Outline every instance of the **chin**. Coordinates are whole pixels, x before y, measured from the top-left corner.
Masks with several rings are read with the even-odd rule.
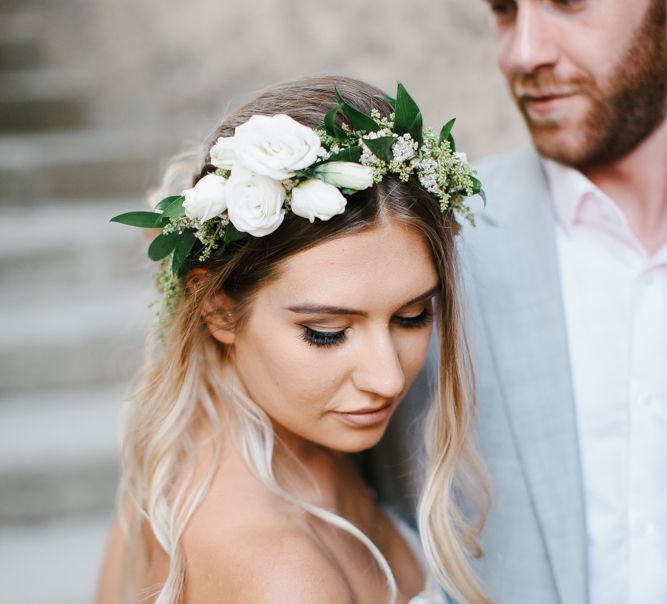
[[[350,429],[348,433],[342,436],[333,443],[329,444],[330,449],[346,453],[358,453],[369,449],[378,444],[385,432],[387,424],[384,424],[383,426],[370,429]]]
[[[568,166],[576,166],[585,163],[590,153],[589,149],[590,141],[581,136],[581,130],[571,127],[561,127],[545,129],[531,125],[530,130],[535,147],[541,156]]]

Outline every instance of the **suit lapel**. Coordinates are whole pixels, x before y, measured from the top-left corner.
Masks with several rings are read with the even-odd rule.
[[[489,200],[489,212],[474,238],[475,256],[472,279],[478,294],[484,323],[496,365],[507,414],[542,531],[561,602],[587,602],[587,565],[585,516],[574,402],[554,229],[547,184],[538,159],[532,149],[513,156],[503,170],[496,169],[487,189]]]

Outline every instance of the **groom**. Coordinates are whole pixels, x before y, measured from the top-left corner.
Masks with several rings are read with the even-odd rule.
[[[466,311],[477,384],[479,447],[491,476],[495,502],[481,541],[486,553],[476,569],[491,600],[500,604],[655,604],[667,601],[667,36],[666,0],[486,0],[494,15],[500,67],[531,133],[533,147],[483,163],[479,173],[488,197],[488,210],[478,216],[478,226],[464,233],[462,252],[466,275]],[[414,415],[427,396],[416,385],[380,450],[380,493],[400,503],[410,488],[406,414]]]

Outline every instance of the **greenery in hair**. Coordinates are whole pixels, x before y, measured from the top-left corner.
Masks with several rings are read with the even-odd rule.
[[[345,201],[340,194],[351,195],[359,190],[380,182],[390,173],[406,183],[413,174],[434,198],[441,212],[449,212],[464,218],[474,225],[474,215],[465,201],[469,196],[480,195],[486,204],[484,191],[463,153],[457,152],[452,130],[456,119],[449,120],[437,133],[424,127],[421,111],[402,84],[398,83],[395,98],[385,96],[379,97],[390,105],[392,113],[385,117],[375,108],[368,114],[351,104],[335,89],[336,105],[326,113],[323,124],[310,132],[319,148],[311,156],[315,159],[308,165],[287,173],[287,178],[271,176],[272,180],[279,182],[284,192],[282,206],[276,209],[274,228],[279,228],[284,212],[292,211],[304,217],[292,203],[293,191],[308,181],[317,179],[338,190],[344,210]],[[129,212],[113,217],[112,221],[132,226],[160,230],[148,248],[148,256],[161,264],[158,280],[164,303],[160,314],[163,318],[171,314],[182,289],[182,278],[191,268],[225,252],[232,245],[249,235],[263,236],[272,230],[245,231],[234,224],[234,217],[223,202],[219,213],[203,218],[188,211],[186,196],[197,188],[166,197],[157,204],[154,212],[142,211]],[[237,163],[230,162],[225,154],[234,142],[234,137],[221,138],[211,151],[211,160],[218,168],[213,174],[221,179],[221,191],[233,174],[236,165],[243,165],[242,158],[235,158]],[[335,163],[349,170],[351,165],[356,165],[354,179],[334,180],[327,171]],[[213,158],[215,147],[220,144],[223,158],[217,165]],[[318,219],[327,220],[338,211],[326,216],[314,214]]]

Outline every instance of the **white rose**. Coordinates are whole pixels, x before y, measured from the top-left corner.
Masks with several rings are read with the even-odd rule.
[[[189,218],[198,220],[202,223],[224,212],[227,207],[226,192],[226,183],[225,179],[215,174],[208,174],[199,180],[194,187],[183,192],[185,199],[182,204],[185,211],[185,215]]]
[[[307,179],[291,190],[291,206],[292,212],[313,222],[315,218],[326,221],[335,215],[342,213],[345,209],[347,201],[338,188],[317,179]]]
[[[372,186],[373,182],[373,172],[370,167],[361,165],[353,162],[337,161],[333,161],[320,165],[312,171],[325,182],[339,188],[362,190]]]
[[[255,237],[265,236],[276,230],[282,222],[284,217],[283,203],[286,197],[286,192],[284,188],[279,182],[268,177],[253,173],[237,163],[233,166],[231,175],[227,183],[227,206],[229,219],[239,231],[246,232]]]
[[[215,166],[219,168],[230,170],[236,158],[235,145],[235,141],[234,137],[219,137],[215,144],[213,146],[210,151],[211,163]]]
[[[235,129],[235,144],[236,154],[245,167],[258,174],[268,176],[276,180],[284,180],[292,177],[295,171],[303,169],[313,164],[318,158],[318,153],[321,147],[320,139],[315,131],[297,122],[287,115],[280,114],[272,116],[254,115],[246,122]]]

